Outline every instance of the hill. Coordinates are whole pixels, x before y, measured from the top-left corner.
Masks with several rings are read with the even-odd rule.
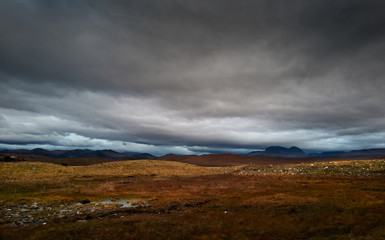
[[[369,149],[355,150],[349,151],[351,152],[341,154],[341,155],[346,156],[385,156],[385,148],[377,148],[373,149]]]
[[[156,158],[157,160],[161,160],[176,161],[181,162],[203,166],[222,167],[227,166],[250,165],[257,165],[280,164],[286,164],[307,162],[315,161],[318,159],[310,158],[289,158],[285,157],[265,156],[253,156],[241,155],[228,153],[226,154],[217,154],[195,155],[177,155],[171,154]]]

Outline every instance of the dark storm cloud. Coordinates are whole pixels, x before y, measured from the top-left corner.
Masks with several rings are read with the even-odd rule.
[[[385,48],[385,1],[330,1],[303,0],[291,1],[233,1],[227,0],[199,1],[42,1],[13,0],[0,2],[0,62],[1,114],[0,141],[4,144],[43,144],[57,146],[110,146],[124,150],[126,142],[134,144],[128,147],[158,151],[203,152],[261,148],[270,145],[299,145],[309,149],[322,149],[366,147],[384,147],[385,108],[383,108],[385,84],[384,56]]]

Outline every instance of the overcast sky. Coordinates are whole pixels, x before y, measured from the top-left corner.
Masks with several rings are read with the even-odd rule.
[[[166,153],[191,154],[222,152],[245,153],[272,145],[297,146],[309,151],[344,150],[385,147],[385,0],[238,0],[135,0],[91,0],[87,1],[77,0],[0,0],[0,148],[34,148],[63,149],[82,148],[145,152],[161,155]]]

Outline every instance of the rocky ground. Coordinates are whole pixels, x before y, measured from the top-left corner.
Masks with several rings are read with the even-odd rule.
[[[118,199],[120,200],[112,200],[108,199],[100,202],[91,202],[87,199],[75,204],[65,204],[56,202],[48,203],[34,202],[31,204],[25,204],[19,205],[11,203],[8,203],[0,209],[0,225],[21,226],[42,224],[44,225],[48,222],[56,220],[57,221],[63,220],[64,221],[86,221],[92,218],[102,218],[103,216],[117,214],[120,212],[124,212],[131,209],[140,208],[148,205],[147,201],[141,201],[136,199],[130,200]]]
[[[335,162],[307,163],[291,165],[278,165],[256,166],[248,166],[241,169],[238,172],[239,175],[267,175],[272,174],[295,175],[321,175],[344,176],[371,177],[377,176],[381,176],[385,175],[385,159],[375,160],[344,161]]]

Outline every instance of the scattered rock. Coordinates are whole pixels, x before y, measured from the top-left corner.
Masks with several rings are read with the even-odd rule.
[[[86,199],[77,204],[71,205],[65,205],[58,203],[39,203],[35,202],[30,205],[14,205],[7,208],[0,209],[0,215],[3,221],[0,220],[0,225],[21,226],[30,225],[47,224],[47,222],[57,219],[72,219],[85,220],[93,218],[93,216],[103,215],[104,216],[116,214],[119,209],[126,208],[134,208],[143,207],[149,204],[145,201],[138,201],[138,199],[134,199],[129,201],[121,199],[114,202],[107,200],[99,202],[92,202]]]
[[[91,202],[89,199],[86,199],[79,202],[82,204],[87,204]]]

